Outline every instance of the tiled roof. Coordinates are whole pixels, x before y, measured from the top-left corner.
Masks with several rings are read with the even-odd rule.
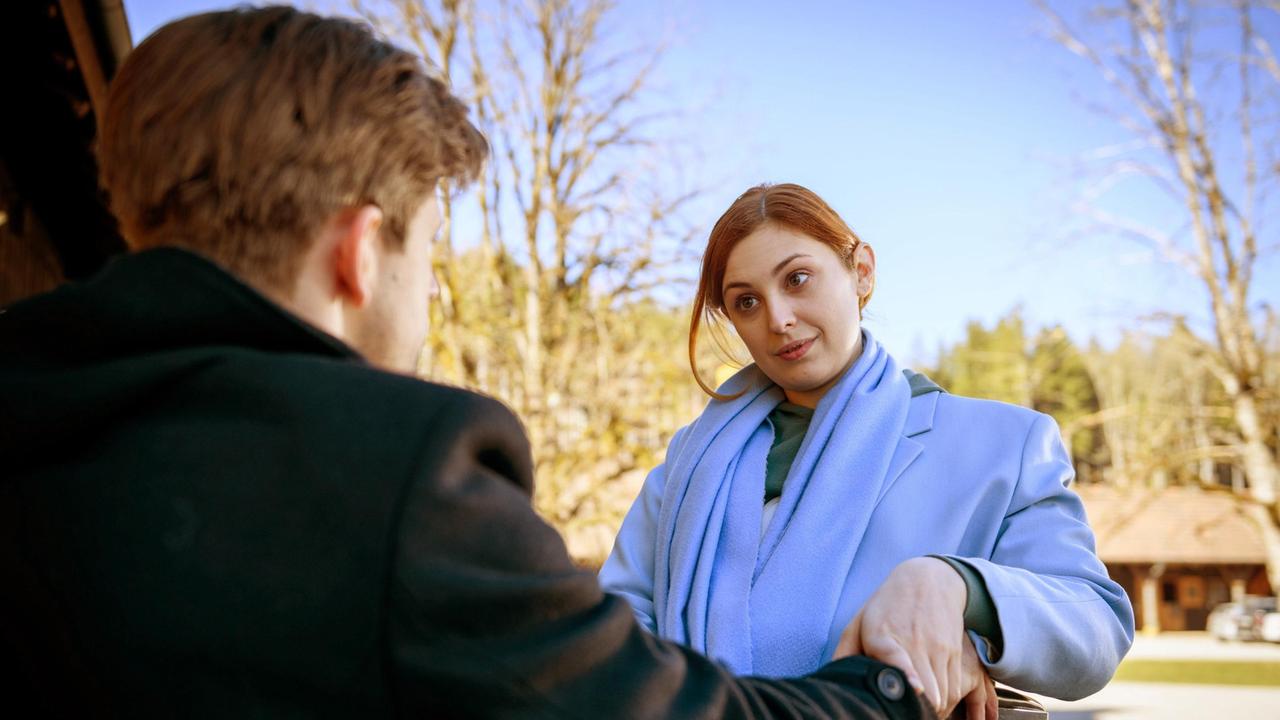
[[[1075,486],[1084,502],[1089,520],[1098,540],[1098,555],[1104,562],[1158,562],[1192,564],[1256,564],[1265,562],[1265,551],[1259,530],[1253,520],[1246,514],[1244,501],[1226,492],[1207,492],[1195,488],[1173,487],[1157,491],[1146,489],[1125,490],[1101,485]]]

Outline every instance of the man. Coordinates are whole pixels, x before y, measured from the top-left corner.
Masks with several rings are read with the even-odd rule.
[[[409,54],[376,39],[362,26],[282,7],[196,15],[163,27],[133,52],[114,81],[100,133],[101,178],[132,250],[91,281],[23,302],[0,314],[0,563],[5,650],[20,665],[11,702],[35,703],[48,714],[153,716],[420,715],[435,717],[920,717],[928,715],[896,669],[850,657],[795,681],[739,678],[690,650],[655,639],[636,626],[624,602],[602,593],[592,575],[574,569],[557,535],[530,510],[531,461],[520,423],[498,402],[396,373],[410,371],[427,331],[431,240],[440,222],[436,188],[476,176],[488,149],[460,103]]]

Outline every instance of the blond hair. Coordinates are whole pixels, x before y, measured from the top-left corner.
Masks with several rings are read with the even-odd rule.
[[[330,217],[345,208],[373,203],[383,211],[382,237],[392,248],[402,248],[409,220],[440,182],[466,183],[476,178],[489,149],[483,135],[468,121],[466,107],[410,53],[376,38],[366,26],[347,20],[322,17],[283,6],[200,14],[162,26],[128,56],[112,85],[101,128],[99,150],[101,182],[127,243],[134,249],[177,244],[202,252],[242,276],[288,290],[311,240]]]

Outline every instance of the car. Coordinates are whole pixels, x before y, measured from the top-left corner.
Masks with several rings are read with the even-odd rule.
[[[1264,617],[1261,626],[1261,639],[1270,642],[1275,642],[1280,643],[1280,612],[1269,612]]]
[[[1238,639],[1239,632],[1236,618],[1243,613],[1243,604],[1235,602],[1230,602],[1216,605],[1207,617],[1207,630],[1215,638],[1220,641],[1225,641]]]
[[[1237,619],[1240,639],[1257,641],[1263,639],[1263,628],[1266,615],[1277,611],[1277,597],[1245,597],[1244,604],[1244,613]]]
[[[1237,640],[1263,640],[1264,618],[1270,613],[1277,613],[1277,600],[1273,597],[1245,596],[1241,601],[1224,603],[1217,606],[1210,613],[1207,624],[1209,632],[1220,641]]]

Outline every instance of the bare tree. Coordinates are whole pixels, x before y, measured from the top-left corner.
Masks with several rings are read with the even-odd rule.
[[[1259,15],[1280,12],[1275,2],[1163,0],[1122,0],[1094,6],[1084,24],[1076,27],[1045,0],[1035,0],[1052,26],[1053,38],[1095,67],[1119,100],[1105,109],[1135,137],[1133,143],[1108,156],[1107,176],[1138,175],[1152,182],[1181,208],[1166,228],[1089,205],[1082,210],[1120,235],[1142,243],[1192,275],[1206,292],[1210,321],[1209,338],[1194,333],[1184,318],[1174,318],[1173,329],[1190,354],[1211,371],[1230,401],[1233,428],[1239,437],[1236,456],[1247,476],[1249,497],[1268,546],[1271,586],[1280,588],[1280,532],[1277,527],[1280,468],[1274,444],[1274,426],[1264,407],[1274,389],[1268,386],[1261,307],[1255,302],[1254,273],[1265,253],[1277,250],[1277,242],[1264,243],[1259,233],[1280,177],[1275,151],[1280,73],[1272,47],[1255,29]],[[1233,36],[1231,43],[1221,43],[1225,27]]]
[[[684,220],[684,208],[698,195],[671,181],[674,109],[662,106],[650,88],[665,47],[658,43],[620,49],[608,35],[615,8],[611,0],[476,1],[472,0],[397,0],[383,3],[353,0],[355,10],[387,34],[412,44],[474,107],[479,124],[492,141],[493,157],[482,182],[464,201],[449,203],[434,257],[442,288],[439,316],[421,371],[432,377],[489,392],[511,404],[530,433],[538,474],[537,509],[565,533],[572,551],[584,560],[598,559],[606,550],[646,468],[661,461],[661,450],[697,391],[678,361],[685,325],[678,311],[651,301],[651,291],[680,281],[678,267],[690,268],[694,227]],[[477,228],[471,237],[458,237],[465,221]]]

